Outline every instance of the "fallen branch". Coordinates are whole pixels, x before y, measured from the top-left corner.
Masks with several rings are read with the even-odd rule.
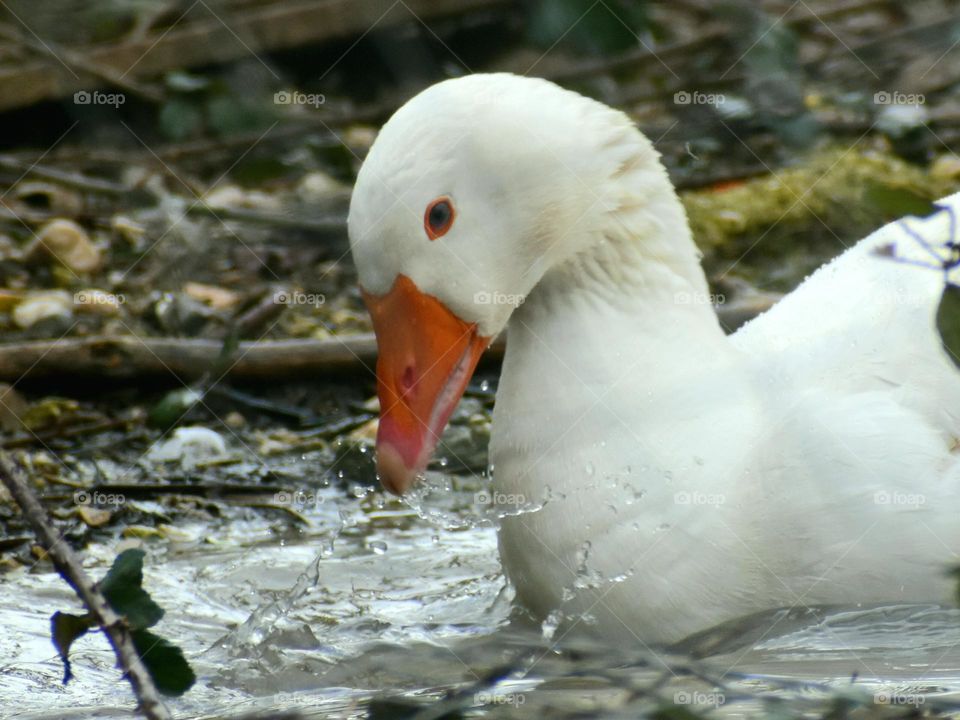
[[[404,23],[429,22],[444,17],[505,5],[507,0],[407,0],[403,3],[377,0],[359,3],[352,0],[299,0],[251,7],[231,13],[228,25],[215,14],[207,12],[202,19],[188,20],[138,38],[67,49],[70,54],[65,60],[88,74],[112,78],[108,85],[116,85],[117,78],[134,85],[173,70],[229,62],[253,53],[260,57],[267,53],[364,33],[373,27],[383,28]],[[0,111],[68,95],[79,89],[94,90],[86,78],[78,79],[63,71],[59,62],[44,56],[36,60],[0,65]]]
[[[95,377],[132,380],[152,376],[165,376],[185,382],[202,378],[218,368],[223,358],[223,341],[212,339],[121,336],[115,337],[93,336],[89,337],[0,344],[0,380],[16,382],[25,379]],[[234,358],[223,371],[224,377],[252,380],[315,377],[335,374],[364,372],[373,376],[376,360],[376,341],[372,332],[329,339],[299,339],[240,342],[230,356]],[[735,328],[769,308],[777,298],[772,296],[759,300],[728,303],[717,308],[718,317],[725,327]],[[502,360],[506,339],[502,336],[495,340],[484,356],[482,363],[489,366]]]
[[[113,648],[120,666],[129,682],[139,702],[140,712],[149,720],[170,720],[171,715],[163,704],[153,681],[136,650],[126,623],[110,606],[100,591],[84,571],[80,561],[69,547],[56,533],[40,503],[26,481],[20,468],[5,454],[0,454],[0,479],[21,509],[23,515],[60,574],[72,587],[98,625],[107,636]]]
[[[0,379],[95,376],[119,379],[133,379],[148,376],[172,376],[186,381],[200,378],[218,364],[223,348],[223,340],[121,336],[117,337],[94,336],[90,337],[0,344]],[[371,370],[375,362],[376,344],[372,333],[338,339],[318,340],[243,341],[238,344],[235,362],[226,370],[229,377],[265,379],[288,376],[304,376],[346,371]]]

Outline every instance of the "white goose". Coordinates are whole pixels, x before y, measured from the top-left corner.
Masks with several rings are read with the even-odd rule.
[[[352,250],[379,343],[378,388],[382,409],[378,438],[378,469],[385,488],[402,494],[422,471],[485,346],[506,328],[507,346],[496,403],[490,451],[496,498],[540,508],[503,517],[499,536],[502,562],[522,602],[536,613],[588,614],[609,636],[665,643],[746,613],[782,606],[948,600],[953,586],[944,571],[960,558],[960,376],[943,349],[933,321],[943,285],[942,273],[880,257],[876,249],[894,241],[900,253],[917,244],[896,224],[880,229],[811,277],[777,306],[730,337],[720,329],[684,212],[652,145],[621,112],[543,80],[497,74],[468,76],[435,84],[409,101],[385,125],[358,175],[348,219]],[[947,239],[950,219],[944,213],[911,223],[928,237]],[[956,195],[942,202],[960,211]]]

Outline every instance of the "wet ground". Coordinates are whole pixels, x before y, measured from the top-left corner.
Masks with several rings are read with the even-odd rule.
[[[448,473],[438,464],[425,490],[407,503],[390,498],[368,485],[371,457],[358,449],[344,451],[345,436],[320,448],[252,455],[252,432],[225,433],[225,452],[214,465],[209,457],[188,468],[159,460],[158,444],[137,467],[170,477],[184,473],[235,481],[261,473],[284,489],[264,497],[124,499],[125,506],[101,529],[87,527],[86,567],[95,578],[106,572],[121,543],[141,545],[147,552],[144,585],[168,612],[156,630],[182,646],[199,679],[193,690],[168,704],[177,718],[222,718],[295,709],[307,718],[570,717],[682,717],[675,706],[699,714],[736,718],[748,712],[841,717],[867,707],[872,716],[902,717],[913,710],[960,709],[960,611],[928,607],[800,609],[746,619],[696,638],[684,649],[617,648],[592,640],[587,625],[538,626],[513,607],[511,592],[500,572],[494,522],[482,503],[483,478],[467,472]],[[76,598],[45,561],[10,570],[0,582],[0,608],[4,629],[0,637],[0,697],[18,699],[3,708],[2,717],[42,719],[131,717],[133,705],[105,639],[96,633],[78,641],[73,651],[74,681],[62,686],[62,667],[48,636],[50,614],[78,609]],[[463,428],[478,424],[490,386],[477,384],[448,438],[463,443]]]

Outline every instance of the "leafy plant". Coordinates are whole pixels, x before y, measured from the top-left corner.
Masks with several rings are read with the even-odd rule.
[[[165,612],[142,587],[144,550],[130,549],[119,554],[105,577],[97,585],[112,609],[123,617],[129,628],[132,640],[137,652],[159,691],[167,695],[180,696],[194,684],[196,677],[179,648],[149,630],[163,618]],[[91,614],[76,615],[57,611],[51,618],[51,629],[53,642],[64,663],[64,684],[73,676],[68,652],[73,642],[98,626]]]

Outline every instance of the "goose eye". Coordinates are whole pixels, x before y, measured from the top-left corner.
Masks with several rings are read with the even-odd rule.
[[[434,240],[444,235],[452,225],[455,215],[454,209],[451,200],[446,197],[442,197],[435,200],[429,204],[426,210],[424,218],[424,228],[430,240]]]

